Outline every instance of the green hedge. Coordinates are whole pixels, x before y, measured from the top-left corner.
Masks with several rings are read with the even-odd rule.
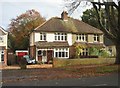
[[[72,65],[93,65],[106,64],[114,64],[115,60],[115,58],[90,58],[86,59],[88,58],[76,59],[62,59],[54,58],[53,61],[53,67],[60,67]]]

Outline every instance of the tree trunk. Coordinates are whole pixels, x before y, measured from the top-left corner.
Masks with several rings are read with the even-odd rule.
[[[120,64],[120,45],[118,43],[116,46],[116,57],[115,64]]]

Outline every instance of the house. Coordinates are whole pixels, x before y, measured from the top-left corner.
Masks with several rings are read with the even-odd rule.
[[[0,62],[3,62],[6,66],[7,64],[7,48],[8,50],[7,44],[8,32],[6,31],[1,27],[0,28]]]
[[[116,56],[116,48],[114,43],[106,37],[104,39],[105,49],[110,55],[110,56],[114,57],[112,56]]]
[[[54,17],[50,19],[41,25],[36,28],[31,34],[30,37],[30,55],[38,61],[47,62],[53,58],[64,58],[68,59],[69,58],[73,58],[75,55],[75,45],[80,44],[87,45],[85,46],[92,47],[104,47],[103,40],[103,32],[98,29],[87,24],[79,20],[69,17],[68,18],[68,13],[65,11],[63,11],[60,18],[58,17]],[[81,54],[82,55],[89,55],[89,51],[88,48],[85,48]]]

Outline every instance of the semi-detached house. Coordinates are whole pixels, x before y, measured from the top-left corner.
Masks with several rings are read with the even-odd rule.
[[[50,19],[41,25],[39,26],[31,33],[30,38],[30,55],[36,59],[36,61],[48,62],[53,58],[64,58],[68,59],[69,58],[73,58],[75,55],[75,45],[80,44],[82,44],[88,46],[88,48],[83,49],[83,53],[82,51],[81,55],[85,56],[89,55],[89,47],[99,46],[102,47],[104,46],[103,41],[103,32],[98,29],[87,24],[77,19],[76,19],[69,17],[66,11],[63,11],[60,18],[58,17],[54,17]]]
[[[6,31],[1,27],[0,28],[0,64],[1,62],[4,63],[6,66],[7,64],[7,51],[8,47],[7,44],[8,46],[7,42],[8,38],[7,40],[8,36],[8,32]]]

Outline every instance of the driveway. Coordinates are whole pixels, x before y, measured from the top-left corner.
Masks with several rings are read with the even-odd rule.
[[[3,84],[3,86],[118,86],[118,74],[116,73],[112,73],[114,74],[110,74],[106,76],[107,75],[95,77],[91,77],[77,78],[70,78],[55,80],[38,80],[26,81],[22,82],[24,81],[18,82],[16,82],[12,83],[14,82],[10,83],[8,82]]]

